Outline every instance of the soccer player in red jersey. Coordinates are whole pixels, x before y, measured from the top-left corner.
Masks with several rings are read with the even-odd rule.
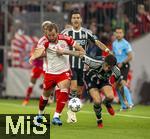
[[[71,74],[69,60],[69,55],[79,56],[83,56],[85,52],[83,48],[74,41],[71,37],[64,35],[58,33],[58,29],[56,24],[53,23],[47,26],[46,36],[48,40],[44,45],[38,45],[30,59],[30,63],[31,63],[36,59],[40,57],[45,53],[46,53],[46,66],[44,79],[43,88],[44,86],[44,91],[40,98],[39,105],[39,114],[37,117],[37,121],[42,118],[43,112],[46,105],[48,101],[48,99],[50,95],[50,91],[52,91],[55,86],[58,86],[60,90],[59,95],[56,95],[56,101],[57,101],[56,105],[56,109],[52,122],[52,124],[57,125],[62,125],[62,123],[59,117],[68,99],[69,90],[70,86]],[[71,51],[70,52],[69,47],[73,47],[78,51]]]

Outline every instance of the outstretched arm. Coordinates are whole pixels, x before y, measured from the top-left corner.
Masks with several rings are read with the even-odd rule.
[[[69,55],[78,57],[82,58],[85,53],[86,53],[84,49],[81,47],[83,46],[81,46],[77,43],[75,43],[73,47],[75,48],[75,51],[71,50],[67,50],[63,49],[64,50],[57,49],[56,51],[58,55]]]
[[[90,57],[86,55],[84,55],[83,58],[83,62],[90,67],[95,69],[100,67],[103,63],[105,61],[102,60],[103,58],[100,60],[95,59]]]
[[[84,56],[85,52],[79,51],[66,50],[62,50],[58,49],[56,51],[58,55],[67,55],[74,56],[82,58]]]
[[[99,40],[95,40],[95,44],[102,50],[109,53],[110,54],[114,54],[109,50],[111,49],[107,48],[107,46],[100,41]]]
[[[77,51],[84,52],[86,51],[82,48],[82,46],[77,43],[75,43],[74,47]]]

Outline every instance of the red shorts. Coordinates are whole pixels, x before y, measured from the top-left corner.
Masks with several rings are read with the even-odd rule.
[[[44,73],[43,69],[37,67],[33,67],[32,69],[32,73],[31,74],[32,78],[38,78],[42,75],[40,74],[44,74]]]
[[[69,79],[67,80],[71,80],[71,72],[69,71],[65,72],[64,72],[60,74],[55,74],[45,73],[44,80],[44,85],[43,83],[44,90],[49,90],[56,86],[59,82]]]

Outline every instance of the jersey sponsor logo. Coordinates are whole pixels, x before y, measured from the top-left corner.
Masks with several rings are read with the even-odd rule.
[[[81,45],[86,45],[86,40],[77,40],[75,41]]]

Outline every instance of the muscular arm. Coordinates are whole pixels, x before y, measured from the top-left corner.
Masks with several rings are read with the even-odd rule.
[[[81,52],[85,52],[85,50],[81,47],[83,46],[80,46],[77,42],[74,46],[74,47],[76,50]]]
[[[69,55],[73,56],[82,57],[85,53],[81,51],[76,51],[66,50],[62,53],[65,55]]]
[[[124,62],[123,60],[123,62],[118,64],[119,69],[120,68],[125,64],[131,61],[133,57],[132,52],[129,52],[127,56],[127,60],[126,58]]]
[[[45,49],[46,48],[36,48],[33,53],[29,60],[29,63],[32,64],[33,60],[34,60],[42,56],[43,56]]]
[[[73,56],[80,57],[82,58],[85,53],[85,50],[81,47],[83,46],[80,46],[77,42],[74,46],[74,47],[76,50],[75,51],[71,50],[61,50],[59,49],[57,50],[57,54],[64,55],[69,55]]]
[[[127,56],[127,59],[122,63],[127,63],[131,61],[133,58],[132,52],[129,52]]]
[[[102,50],[106,52],[110,52],[108,53],[113,54],[107,47],[107,46],[100,41],[99,40],[95,40],[95,44]]]

